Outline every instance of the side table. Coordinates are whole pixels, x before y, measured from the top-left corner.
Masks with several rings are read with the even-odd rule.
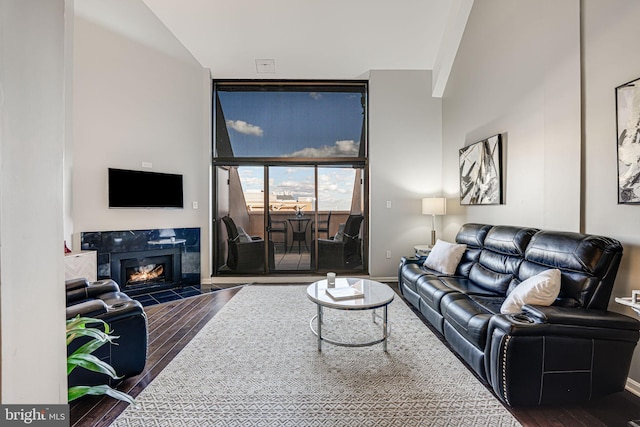
[[[432,248],[432,245],[428,245],[424,244],[426,245],[416,245],[414,246],[415,254],[417,257],[424,257],[428,256]]]
[[[640,299],[635,302],[633,301],[633,297],[615,297],[615,302],[629,307],[635,311],[639,316],[640,314]]]
[[[631,297],[616,297],[615,302],[620,304],[631,308],[634,312],[640,316],[640,296],[637,294],[640,294],[640,291],[632,291],[634,295]],[[635,419],[637,420],[632,420],[628,422],[628,427],[640,427],[640,419]]]
[[[65,268],[65,280],[80,278],[85,278],[91,282],[97,280],[97,251],[80,251],[78,252],[73,252],[65,254],[64,258]]]

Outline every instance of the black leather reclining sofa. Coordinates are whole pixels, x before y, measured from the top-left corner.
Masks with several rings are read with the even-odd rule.
[[[109,324],[112,334],[118,337],[113,345],[105,344],[92,354],[111,365],[119,376],[126,378],[140,374],[145,367],[147,355],[148,338],[147,317],[141,304],[120,291],[118,284],[110,279],[93,282],[81,278],[66,281],[66,318],[70,319],[79,316],[100,319]],[[85,385],[114,384],[120,380],[113,380],[108,376],[77,367],[71,373],[68,378],[69,386]],[[88,338],[81,337],[76,339],[69,344],[67,351],[69,355],[82,345],[87,342]]]
[[[444,337],[449,344],[479,376],[488,382],[498,397],[510,406],[555,404],[586,400],[624,390],[634,349],[639,338],[640,323],[634,318],[607,311],[610,296],[622,255],[622,246],[618,241],[605,237],[575,233],[546,231],[530,228],[466,223],[458,232],[455,242],[468,245],[454,275],[445,275],[422,266],[424,259],[403,258],[399,268],[399,287],[402,294]],[[545,270],[556,268],[561,271],[561,288],[559,296],[551,306],[524,305],[520,314],[500,314],[500,308],[507,295],[521,282]]]

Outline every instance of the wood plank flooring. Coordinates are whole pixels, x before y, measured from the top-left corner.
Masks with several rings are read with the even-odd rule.
[[[148,307],[146,309],[149,326],[149,354],[145,371],[139,376],[125,380],[117,388],[126,392],[135,397],[141,392],[210,319],[238,292],[240,288],[231,288],[198,296]],[[574,427],[627,427],[630,420],[640,419],[640,398],[627,391],[594,401],[578,404],[556,407],[508,408],[524,427],[554,427],[559,426]],[[109,398],[92,396],[88,396],[72,403],[70,408],[71,427],[109,426],[128,404]],[[427,322],[423,319],[428,328]]]

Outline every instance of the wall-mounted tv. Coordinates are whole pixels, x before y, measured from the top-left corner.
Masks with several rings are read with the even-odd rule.
[[[173,174],[108,168],[108,202],[110,208],[183,208],[183,175]]]

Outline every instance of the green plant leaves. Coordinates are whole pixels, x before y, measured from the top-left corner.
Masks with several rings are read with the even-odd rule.
[[[78,316],[74,318],[66,321],[66,338],[67,346],[75,339],[81,337],[87,337],[92,338],[67,357],[67,376],[77,367],[80,367],[95,372],[107,375],[114,379],[120,379],[113,367],[92,354],[96,350],[106,343],[115,345],[114,340],[119,337],[111,335],[111,331],[109,325],[105,322],[99,319]],[[107,395],[111,397],[131,403],[133,403],[133,398],[127,394],[114,389],[107,385],[99,385],[97,386],[76,386],[68,388],[68,400],[71,401],[76,399],[85,395]],[[99,329],[97,326],[101,326],[104,330]]]
[[[71,373],[72,370],[78,366],[92,371],[108,375],[115,380],[120,378],[115,371],[112,366],[91,354],[82,354],[84,353],[77,354],[75,353],[67,357],[67,374]]]
[[[76,386],[68,388],[68,401],[70,402],[80,397],[87,395],[107,395],[114,398],[133,404],[135,400],[127,394],[114,389],[106,385],[99,385],[97,386]]]

